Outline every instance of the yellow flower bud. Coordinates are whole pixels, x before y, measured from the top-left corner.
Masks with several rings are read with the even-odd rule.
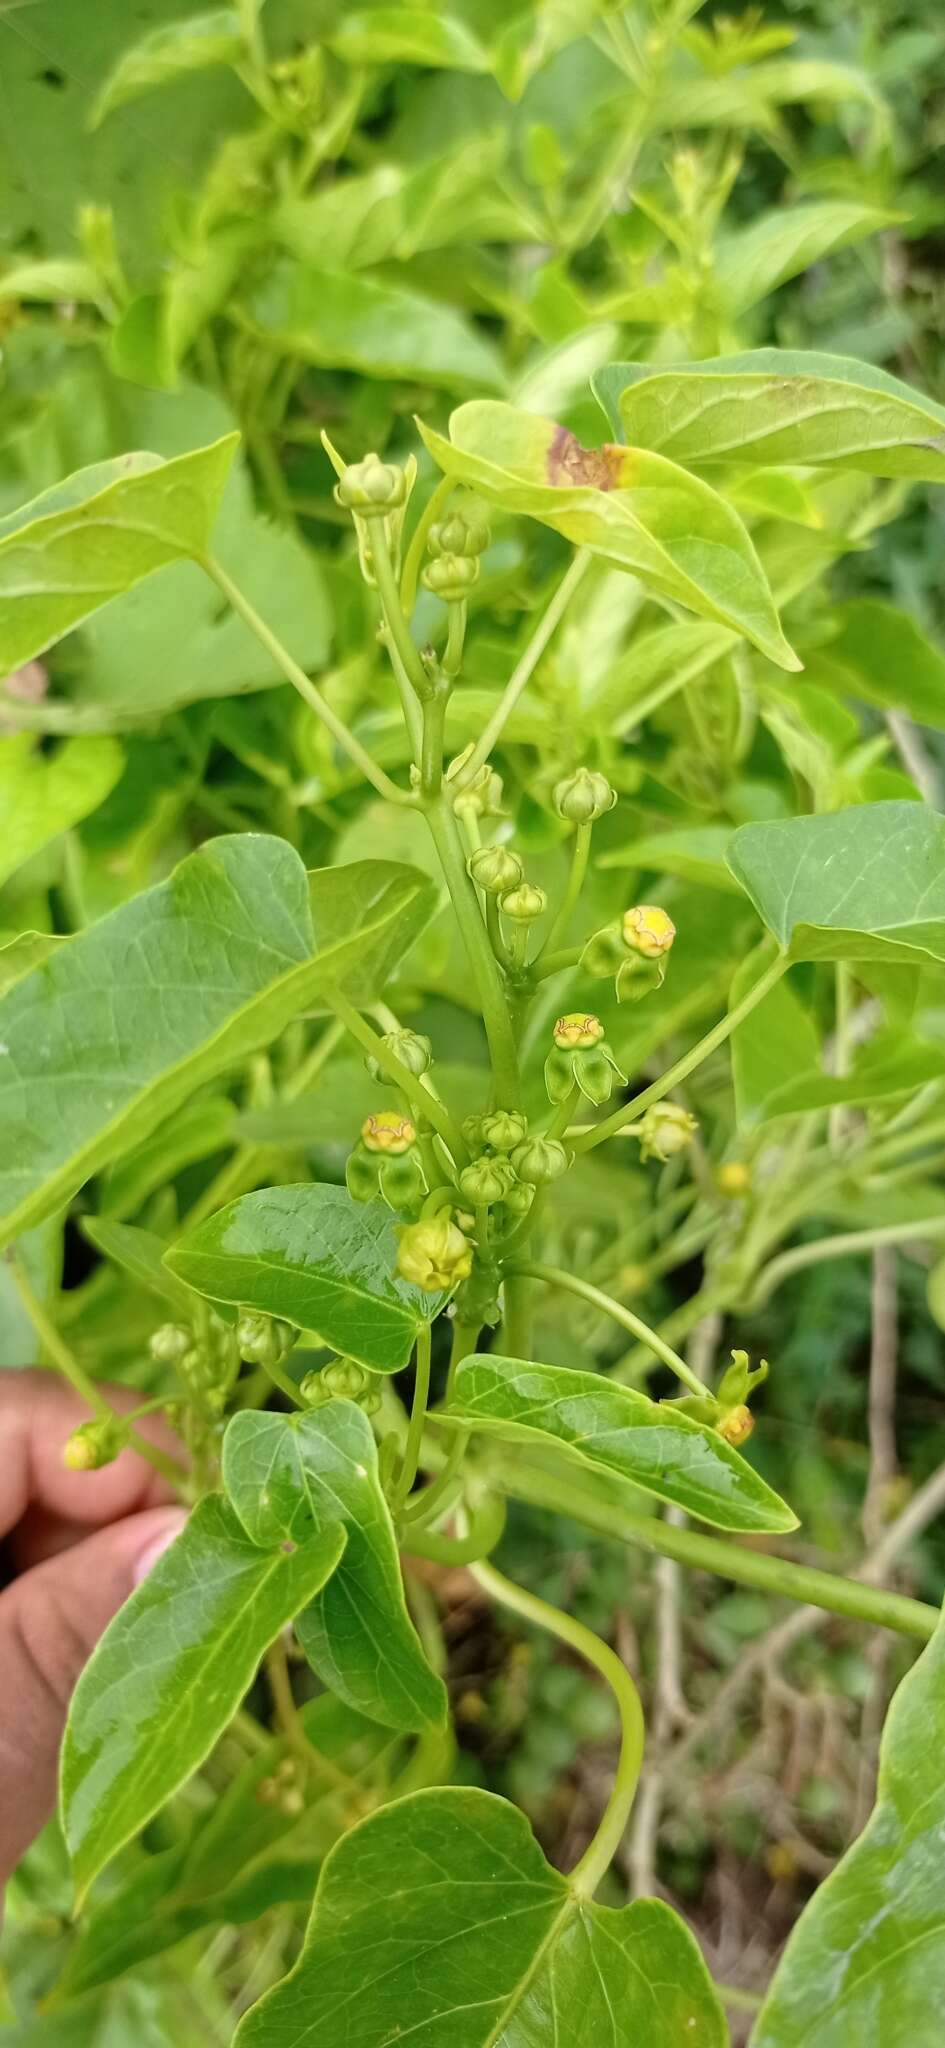
[[[719,1166],[716,1177],[717,1185],[722,1194],[733,1199],[743,1195],[749,1191],[751,1184],[751,1169],[743,1162],[734,1160],[726,1162]]]
[[[628,948],[648,959],[658,958],[669,951],[673,944],[676,934],[675,927],[668,915],[661,907],[652,905],[638,905],[626,910],[622,923],[622,933],[624,941]]]
[[[366,1150],[372,1153],[382,1153],[388,1156],[400,1156],[406,1153],[415,1141],[415,1128],[408,1118],[393,1110],[385,1110],[368,1115],[361,1129],[361,1138]]]
[[[555,1045],[563,1050],[587,1049],[599,1044],[604,1036],[604,1026],[597,1016],[584,1013],[568,1013],[558,1019],[554,1027],[553,1036]]]
[[[739,1404],[725,1413],[716,1426],[717,1433],[727,1442],[734,1447],[738,1447],[747,1440],[754,1428],[754,1419],[749,1408],[744,1404]]]
[[[448,1211],[444,1209],[435,1216],[404,1227],[398,1233],[397,1271],[402,1278],[430,1292],[451,1288],[469,1276],[472,1268],[472,1249],[464,1235],[451,1220]]]

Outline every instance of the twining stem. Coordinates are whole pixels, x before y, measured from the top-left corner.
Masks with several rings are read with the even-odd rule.
[[[579,824],[576,829],[568,879],[564,894],[551,926],[533,965],[537,971],[538,962],[547,955],[552,956],[555,940],[566,931],[572,914],[580,896],[587,872],[593,827],[590,822]]]
[[[409,1495],[417,1474],[430,1390],[432,1342],[430,1324],[424,1324],[419,1331],[416,1344],[414,1395],[401,1467],[395,1490],[393,1503],[395,1510],[403,1505]]]
[[[413,1520],[405,1523],[401,1546],[408,1555],[415,1555],[448,1565],[473,1564],[489,1556],[500,1540],[504,1530],[506,1515],[504,1499],[494,1496],[469,1515],[467,1530],[464,1535],[455,1537],[439,1534]]]
[[[413,793],[402,790],[373,759],[344,721],[340,718],[283,644],[218,562],[212,556],[201,559],[201,565],[286,677],[324,724],[339,745],[382,797],[397,804],[414,804]]]
[[[443,1139],[455,1159],[464,1163],[468,1158],[468,1151],[450,1114],[430,1089],[424,1088],[421,1079],[413,1075],[350,1001],[337,988],[329,987],[323,991],[323,998],[349,1032],[372,1058],[382,1067],[407,1097],[418,1117],[425,1117]]]
[[[620,1132],[626,1124],[634,1121],[652,1104],[659,1101],[716,1050],[777,984],[792,963],[780,953],[741,1001],[684,1055],[643,1091],[592,1128],[575,1134],[570,1141],[575,1152],[587,1150]]]
[[[590,1283],[564,1269],[531,1261],[517,1260],[505,1271],[526,1276],[569,1291],[587,1301],[614,1320],[646,1346],[693,1392],[704,1398],[706,1390],[704,1384],[685,1362],[659,1334],[623,1305]]]
[[[683,1564],[797,1602],[807,1603],[873,1626],[882,1626],[922,1640],[930,1639],[939,1623],[939,1610],[913,1598],[877,1588],[751,1548],[744,1544],[642,1514],[624,1505],[610,1485],[605,1493],[595,1481],[569,1469],[565,1479],[531,1464],[518,1450],[514,1456],[495,1452],[488,1465],[488,1481],[510,1496],[579,1522],[614,1540],[635,1544]]]
[[[458,787],[466,787],[484,763],[499,737],[586,572],[590,566],[591,556],[589,550],[581,549],[575,555],[513,671],[500,701],[488,722],[458,780]]]
[[[592,1898],[624,1835],[643,1759],[644,1723],[639,1694],[629,1673],[614,1651],[584,1624],[510,1582],[492,1566],[479,1563],[469,1567],[478,1584],[499,1603],[530,1622],[549,1631],[589,1662],[611,1687],[617,1701],[621,1724],[621,1748],[613,1786],[600,1825],[588,1848],[568,1877],[571,1889],[580,1897]]]
[[[528,1361],[532,1352],[532,1307],[527,1268],[510,1267],[505,1269],[503,1280],[503,1314],[500,1340],[508,1356]]]
[[[114,1419],[128,1427],[128,1419],[113,1408],[66,1344],[33,1288],[21,1257],[8,1254],[8,1264],[21,1300],[42,1347],[53,1364],[97,1418],[104,1421]],[[184,1467],[131,1426],[130,1431],[130,1446],[171,1484],[179,1488],[189,1475]]]
[[[771,1260],[759,1273],[751,1296],[752,1305],[761,1304],[793,1273],[820,1262],[860,1253],[868,1253],[878,1248],[945,1236],[945,1215],[941,1211],[925,1219],[834,1235],[792,1248]]]
[[[517,1108],[520,1101],[520,1084],[515,1039],[501,973],[481,914],[475,889],[467,871],[459,830],[451,805],[442,790],[424,811],[445,878],[457,922],[476,985],[491,1056],[497,1105],[504,1108]]]

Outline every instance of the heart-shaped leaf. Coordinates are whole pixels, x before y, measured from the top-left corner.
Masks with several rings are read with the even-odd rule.
[[[461,1363],[446,1419],[538,1447],[553,1441],[568,1457],[615,1474],[717,1527],[735,1531],[787,1531],[797,1527],[797,1518],[736,1450],[713,1430],[668,1405],[590,1373],[492,1356],[474,1356]]]
[[[393,1214],[384,1202],[355,1203],[344,1188],[326,1184],[304,1183],[263,1189],[244,1196],[184,1234],[167,1255],[167,1266],[189,1285],[214,1300],[235,1303],[284,1318],[300,1328],[317,1332],[327,1345],[377,1372],[395,1372],[407,1364],[420,1329],[436,1315],[445,1297],[413,1286],[394,1274],[397,1246]]]
[[[661,1901],[644,1900],[615,1911],[578,1898],[543,1856],[524,1816],[504,1800],[474,1788],[451,1788],[420,1792],[396,1801],[352,1830],[325,1858],[303,1954],[291,1974],[248,2014],[237,2031],[235,2048],[376,2048],[415,2036],[428,2048],[539,2048],[539,2044],[594,2042],[601,2048],[723,2048],[728,2037],[723,2014],[695,1942],[680,1919]]]
[[[151,453],[132,453],[82,469],[0,521],[0,674],[7,674],[39,654],[92,613],[164,565],[205,554],[239,436],[230,433],[209,446],[166,461]]]
[[[432,1671],[406,1609],[394,1529],[378,1475],[376,1444],[369,1422],[353,1402],[333,1399],[315,1412],[291,1416],[245,1411],[231,1417],[224,1440],[223,1479],[230,1498],[250,1539],[268,1548],[286,1538],[302,1545],[323,1528],[340,1521],[348,1534],[345,1554],[335,1574],[296,1621],[296,1632],[317,1675],[355,1709],[388,1726],[411,1731],[445,1719],[446,1695],[441,1679]]]
[[[945,961],[945,820],[924,805],[905,801],[859,806],[832,814],[743,826],[732,836],[727,857],[729,866],[784,951],[797,960],[842,959],[920,965]]]
[[[883,2048],[915,2048],[934,2039],[945,1997],[945,1894],[941,1883],[945,1804],[945,1626],[943,1622],[893,1697],[882,1738],[877,1803],[865,1831],[817,1890],[792,1933],[750,2040],[752,2048],[843,2048],[875,2042]]]
[[[645,448],[584,448],[565,427],[508,405],[483,399],[462,406],[450,416],[450,439],[422,426],[423,437],[439,467],[506,509],[541,520],[574,542],[635,573],[658,594],[683,603],[699,615],[736,628],[780,666],[792,670],[801,666],[783,635],[763,569],[741,519],[710,486]]]
[[[62,1754],[60,1808],[79,1893],[84,1894],[94,1877],[202,1762],[238,1706],[268,1645],[322,1586],[342,1556],[347,1536],[338,1519],[301,1545],[279,1544],[266,1552],[248,1538],[231,1506],[217,1495],[200,1502],[181,1533],[112,1622],[81,1675],[72,1700]]]
[[[684,464],[725,463],[819,465],[860,470],[875,476],[945,480],[945,407],[873,365],[827,354],[764,349],[700,362],[665,365],[629,363],[607,365],[594,379],[594,389],[615,433],[635,446],[658,450]]]
[[[383,974],[395,948],[400,953],[427,916],[434,891],[416,871],[387,864],[360,863],[360,889],[343,869],[313,878],[314,919],[308,879],[295,851],[278,838],[249,834],[213,840],[183,862],[169,880],[135,898],[65,944],[7,992],[0,1004],[0,1245],[63,1204],[92,1173],[143,1138],[209,1079],[272,1038],[326,987]]]

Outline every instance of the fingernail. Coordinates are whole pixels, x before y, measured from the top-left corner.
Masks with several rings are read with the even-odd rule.
[[[175,1508],[167,1511],[161,1525],[137,1560],[133,1573],[134,1585],[140,1585],[160,1558],[180,1534],[188,1519],[186,1510]]]

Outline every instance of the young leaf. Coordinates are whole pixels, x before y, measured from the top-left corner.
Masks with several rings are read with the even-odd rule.
[[[458,1371],[454,1393],[444,1417],[540,1450],[553,1442],[584,1465],[602,1468],[716,1526],[734,1531],[789,1531],[798,1525],[794,1513],[719,1434],[666,1403],[655,1403],[643,1394],[581,1371],[490,1356],[465,1359]]]
[[[794,959],[840,959],[922,965],[945,961],[945,821],[926,806],[910,802],[887,802],[856,807],[833,814],[743,826],[732,836],[727,857],[729,866],[781,947]]]
[[[305,871],[294,850],[276,838],[247,834],[213,840],[183,862],[170,879],[136,898],[72,939],[10,989],[0,1003],[0,1245],[68,1200],[90,1175],[148,1134],[207,1080],[272,1038],[326,987],[383,967],[426,918],[432,893],[429,882],[412,870],[378,863],[374,898],[362,874],[360,917],[352,916],[352,885],[341,874],[315,881],[317,940]]]
[[[322,1682],[361,1713],[396,1729],[416,1730],[445,1719],[445,1686],[429,1665],[406,1608],[394,1529],[378,1475],[376,1443],[367,1417],[349,1400],[332,1400],[314,1412],[290,1416],[244,1411],[231,1417],[224,1440],[223,1475],[227,1493],[250,1539],[268,1548],[286,1537],[301,1545],[322,1529],[340,1521],[348,1533],[345,1554],[333,1577],[296,1620],[296,1634]]]
[[[202,554],[207,547],[239,436],[230,433],[209,446],[167,461],[148,453],[129,454],[85,468],[0,521],[0,673],[6,674],[36,656],[103,605],[165,565]]]
[[[808,269],[828,252],[885,229],[901,216],[848,200],[820,200],[761,214],[746,227],[720,240],[717,246],[714,268],[714,289],[728,317],[738,314],[768,295],[784,281]]]
[[[94,102],[89,119],[89,127],[98,127],[108,113],[151,90],[187,74],[237,61],[245,49],[239,12],[235,9],[221,9],[151,31],[126,50],[108,76]]]
[[[377,1372],[396,1372],[407,1364],[420,1329],[437,1314],[444,1298],[401,1280],[395,1273],[397,1244],[393,1215],[383,1201],[355,1204],[345,1188],[327,1184],[305,1183],[258,1190],[239,1199],[184,1234],[166,1255],[169,1269],[193,1288],[215,1300],[233,1303],[278,1316],[319,1334],[327,1345]]]
[[[95,1876],[205,1758],[239,1704],[268,1645],[323,1585],[345,1550],[345,1531],[337,1520],[302,1545],[264,1551],[249,1540],[231,1506],[218,1496],[208,1496],[197,1506],[184,1529],[111,1624],[82,1673],[72,1700],[62,1754],[61,1820],[79,1891],[84,1895]]]
[[[819,464],[860,470],[875,476],[945,480],[945,408],[874,365],[826,354],[765,349],[732,356],[670,366],[627,363],[609,365],[593,379],[596,394],[616,433],[639,447],[658,449],[680,463]]]
[[[250,301],[249,314],[261,336],[306,362],[353,370],[371,378],[414,378],[452,390],[502,390],[505,380],[501,360],[491,344],[452,307],[416,292],[341,271],[335,272],[285,258],[278,262]]]
[[[434,11],[399,5],[345,13],[340,26],[327,39],[330,48],[346,62],[356,66],[393,63],[409,64],[479,73],[489,68],[488,54],[464,22],[438,9]]]
[[[753,2048],[844,2048],[874,2040],[884,2048],[911,2048],[932,2040],[945,1996],[945,1898],[940,1881],[942,1840],[945,1829],[945,1623],[940,1622],[935,1634],[895,1693],[883,1732],[876,1806],[863,1834],[819,1887],[791,1936],[750,2039]]]
[[[115,785],[122,771],[124,756],[116,740],[108,736],[68,738],[53,754],[44,753],[30,734],[19,734],[0,739],[0,815],[4,824],[0,849],[0,885],[49,841],[94,811]]]
[[[735,627],[780,666],[795,670],[801,665],[784,639],[761,564],[740,518],[710,487],[673,463],[639,448],[625,449],[612,444],[593,450],[584,448],[566,427],[494,401],[472,401],[451,414],[449,439],[421,426],[425,442],[440,467],[508,510],[542,520],[574,542],[639,575],[657,593],[683,603],[701,616]]]
[[[600,2048],[675,2048],[690,2040],[700,2048],[725,2048],[725,2019],[696,1944],[679,1918],[661,1901],[643,1900],[616,1911],[581,1900],[545,1860],[524,1816],[504,1800],[475,1788],[422,1791],[397,1801],[351,1830],[325,1860],[302,1956],[289,1976],[249,2012],[238,2029],[233,2048],[342,2048],[375,2048],[416,2035],[427,2048],[539,2048],[539,2044],[597,2042]]]

